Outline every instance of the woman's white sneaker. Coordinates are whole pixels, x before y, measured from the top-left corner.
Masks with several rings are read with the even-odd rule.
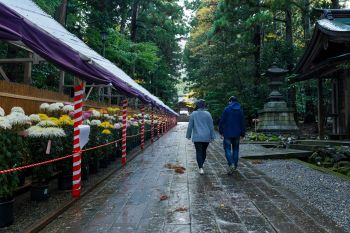
[[[199,168],[199,174],[202,175],[204,174],[204,172],[203,168]]]

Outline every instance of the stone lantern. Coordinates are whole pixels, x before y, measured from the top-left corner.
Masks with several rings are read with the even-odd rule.
[[[284,75],[289,71],[278,67],[274,63],[273,66],[267,70],[267,74],[270,80],[269,85],[272,91],[267,99],[268,103],[264,104],[264,109],[259,111],[259,123],[257,129],[258,132],[262,132],[270,134],[274,133],[279,134],[286,134],[296,132],[299,130],[295,122],[294,117],[294,108],[288,108],[287,104],[284,100],[282,95],[279,91],[279,88],[282,87]]]

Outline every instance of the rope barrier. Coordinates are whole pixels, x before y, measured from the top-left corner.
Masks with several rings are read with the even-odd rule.
[[[48,164],[60,161],[71,157],[77,153],[74,153],[61,157],[45,161],[33,164],[26,165],[19,167],[3,170],[0,171],[0,174],[3,174],[18,171],[30,168]],[[108,143],[93,147],[81,150],[81,152],[85,152],[93,150],[104,147],[109,145],[114,144],[122,140],[123,139],[119,139]],[[134,135],[126,136],[128,138],[136,137],[142,134],[138,134]],[[151,130],[148,130],[144,132],[148,132]]]

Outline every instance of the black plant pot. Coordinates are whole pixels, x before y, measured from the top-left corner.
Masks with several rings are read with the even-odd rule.
[[[12,225],[14,221],[14,216],[13,209],[14,199],[8,200],[1,200],[0,198],[0,227],[6,227]]]
[[[103,158],[105,159],[101,159],[100,162],[100,168],[107,168],[110,162],[109,162],[108,158]]]
[[[31,200],[34,201],[44,201],[48,199],[49,197],[49,193],[48,184],[36,184],[31,187]]]
[[[89,176],[89,166],[84,166],[80,169],[82,169],[81,172],[81,177],[83,181],[87,181],[89,177],[88,174]]]
[[[90,163],[89,166],[89,172],[90,174],[94,174],[98,173],[99,169],[99,162],[97,161],[93,163]]]
[[[58,178],[58,189],[61,190],[68,190],[72,189],[72,174],[61,174]]]
[[[113,153],[109,155],[108,158],[110,162],[114,162],[115,161],[117,157],[116,158],[116,153]]]
[[[24,186],[25,182],[26,174],[23,172],[19,172],[18,175],[19,180],[18,187]]]

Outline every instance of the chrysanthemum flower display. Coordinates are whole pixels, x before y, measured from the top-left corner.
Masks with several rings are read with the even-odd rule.
[[[102,132],[102,134],[109,134],[107,135],[112,134],[110,130],[108,129],[104,129]]]
[[[12,127],[10,121],[5,117],[0,117],[0,129],[7,130],[7,129],[11,129]]]
[[[63,129],[55,127],[42,127],[38,125],[30,127],[27,131],[28,133],[28,137],[35,138],[39,138],[48,139],[56,137],[65,137],[66,135]]]
[[[94,109],[91,110],[92,114],[92,118],[97,119],[99,119],[101,117],[101,113],[98,111]]]
[[[3,108],[0,107],[0,117],[1,117],[5,116],[5,112]]]
[[[70,105],[65,105],[62,109],[62,110],[64,113],[68,113],[74,111],[74,106]]]
[[[121,123],[115,123],[114,125],[115,129],[120,129],[122,127]]]
[[[48,119],[49,120],[40,121],[37,125],[37,126],[42,127],[56,127],[59,125],[53,121]]]
[[[49,118],[46,114],[42,113],[38,113],[40,114],[37,114],[40,118],[41,121],[46,120]]]
[[[120,109],[117,107],[108,107],[107,110],[108,114],[113,115],[117,113]]]
[[[6,117],[8,121],[9,121],[11,125],[13,130],[17,131],[21,131],[27,128],[31,125],[31,121],[29,117],[19,111],[18,112],[14,111],[15,112],[12,112],[8,115]]]
[[[113,129],[114,128],[113,124],[109,123],[111,122],[105,121],[103,122],[98,126],[106,129]]]
[[[35,124],[41,121],[41,119],[39,115],[35,114],[31,114],[29,117],[31,122]]]
[[[63,126],[67,125],[71,126],[75,123],[74,122],[70,117],[71,116],[66,115],[62,115],[58,120],[58,122],[57,122],[59,126]]]
[[[99,120],[91,120],[90,123],[91,126],[99,126],[101,123],[101,121]]]
[[[46,103],[42,103],[39,108],[42,113],[47,113],[48,109],[50,106],[50,104]]]
[[[24,108],[19,107],[15,106],[17,107],[14,107],[11,109],[11,113],[18,113],[25,114],[24,110],[22,109]]]

